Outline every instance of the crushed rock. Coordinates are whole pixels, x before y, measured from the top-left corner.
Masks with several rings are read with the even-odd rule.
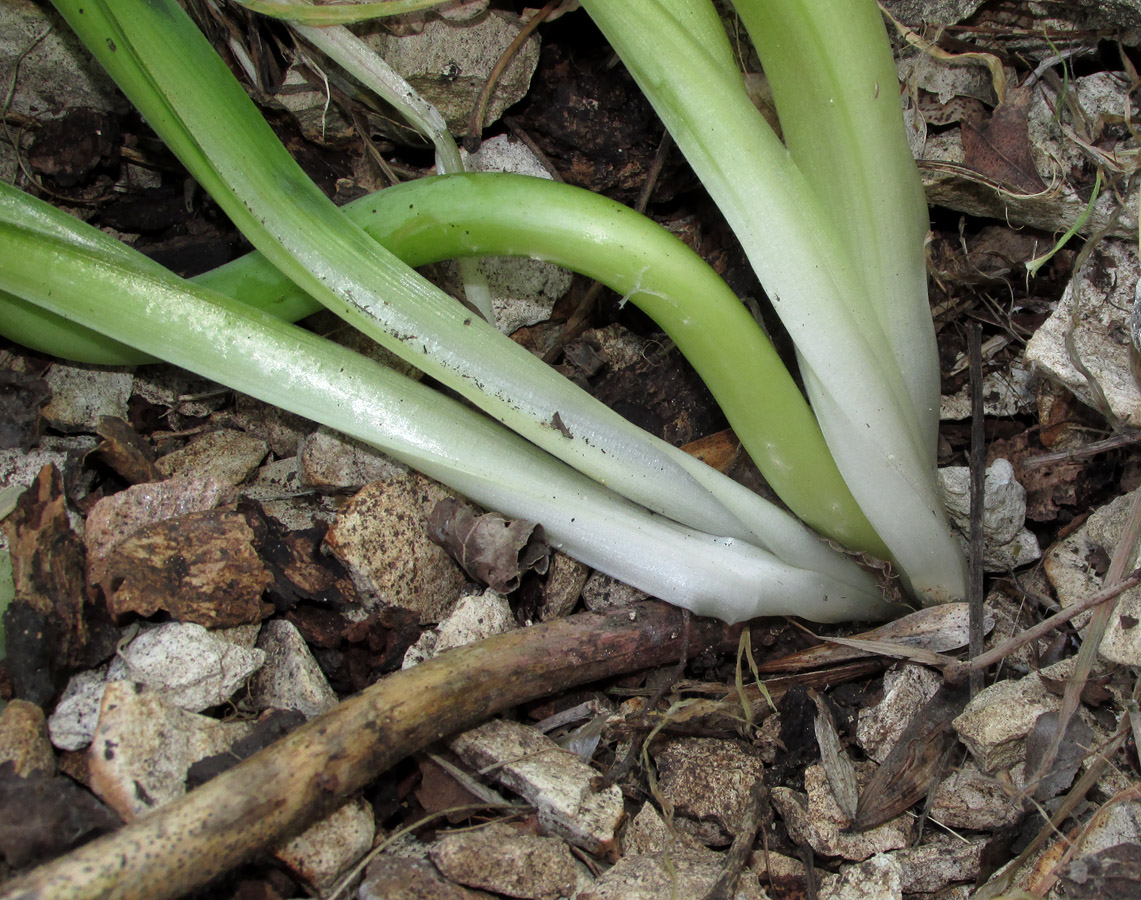
[[[44,777],[50,777],[56,773],[56,761],[48,735],[46,718],[42,709],[35,704],[19,699],[12,699],[0,713],[0,765],[11,761],[13,774],[21,778],[27,778],[36,773]]]
[[[595,855],[610,857],[618,852],[617,833],[625,815],[621,790],[615,784],[596,793],[591,786],[595,773],[593,768],[560,748],[554,741],[534,729],[518,723],[495,719],[451,739],[448,745],[468,766],[476,770],[490,770],[494,780],[519,794],[537,808],[540,825],[549,832]]]
[[[705,896],[721,873],[722,863],[712,851],[702,849],[676,848],[671,850],[649,855],[625,855],[600,877],[593,887],[579,893],[577,900],[659,900],[670,897],[698,898]],[[744,870],[738,882],[732,900],[767,900],[768,895],[764,892],[752,870]]]
[[[425,859],[416,859],[386,853],[375,858],[366,869],[365,878],[357,891],[358,900],[486,900],[492,900],[491,896],[481,891],[471,891],[444,879],[432,863]]]
[[[902,885],[902,874],[900,862],[889,854],[881,853],[855,865],[844,866],[838,874],[826,876],[820,887],[818,897],[822,900],[901,900],[903,892]]]
[[[580,597],[589,575],[590,570],[586,566],[563,553],[555,551],[551,553],[550,564],[544,587],[544,600],[538,616],[540,621],[547,621],[568,615],[572,612]]]
[[[669,741],[654,757],[659,771],[659,789],[664,800],[675,812],[674,824],[679,830],[691,834],[709,846],[727,846],[749,806],[753,787],[763,779],[763,764],[758,754],[736,741],[717,738],[686,737]]]
[[[457,883],[527,900],[551,900],[572,895],[577,881],[577,867],[568,847],[562,840],[523,833],[506,824],[494,823],[483,828],[438,836],[429,855],[444,876]]]
[[[1135,491],[1117,498],[1094,511],[1080,526],[1050,547],[1044,558],[1044,567],[1061,605],[1065,607],[1084,599],[1102,589],[1102,576],[1124,528],[1136,495]],[[1120,595],[1099,650],[1101,657],[1107,661],[1132,666],[1141,666],[1141,628],[1136,627],[1141,620],[1141,587],[1135,587]],[[1088,621],[1089,615],[1085,613],[1074,620],[1079,629]],[[1127,569],[1137,565],[1136,554],[1129,562]]]
[[[294,624],[284,619],[273,619],[265,623],[258,638],[258,651],[264,655],[264,664],[256,673],[250,683],[250,701],[256,708],[262,710],[272,708],[297,710],[310,719],[338,705],[338,699],[305,641]]]
[[[142,631],[119,651],[107,674],[108,681],[135,681],[160,694],[165,702],[191,712],[198,712],[225,703],[265,661],[265,653],[260,649],[244,647],[224,639],[200,625],[192,623],[168,622]]]
[[[357,797],[345,803],[332,813],[274,851],[274,855],[297,877],[321,895],[326,894],[349,869],[371,849],[376,830],[373,809],[367,801]]]
[[[357,493],[326,533],[325,544],[346,567],[358,591],[379,607],[401,607],[416,611],[421,624],[440,622],[454,606],[465,582],[463,573],[446,552],[428,537],[425,523],[436,502],[453,495],[441,486],[418,474],[406,473],[384,481],[372,482]]]
[[[106,682],[107,664],[98,668],[76,673],[71,676],[48,721],[48,728],[52,744],[62,750],[79,750],[90,744],[94,735]]]
[[[950,828],[984,831],[1000,829],[1017,823],[1024,815],[1021,805],[1010,797],[996,778],[981,771],[971,760],[966,760],[962,766],[943,780],[936,789],[931,810],[932,819]]]
[[[593,612],[602,612],[611,608],[624,607],[647,599],[649,595],[644,592],[600,572],[596,571],[590,574],[582,588],[581,595],[587,609]]]
[[[407,467],[390,459],[381,452],[360,442],[322,426],[299,442],[297,457],[300,477],[304,485],[323,492],[356,491],[373,482],[388,480],[407,472]]]
[[[1032,563],[1042,555],[1036,536],[1025,527],[1026,511],[1026,490],[1015,480],[1013,467],[1007,459],[997,459],[986,469],[983,522],[984,540],[984,569],[989,572],[1003,572]],[[949,515],[959,535],[961,544],[966,551],[970,525],[970,471],[968,467],[947,467],[939,469],[938,477]]]
[[[980,871],[981,857],[988,841],[981,838],[964,838],[957,835],[932,833],[925,836],[920,845],[890,852],[886,855],[898,861],[901,874],[901,888],[905,894],[935,894],[953,883],[967,882],[973,884]]]
[[[52,398],[42,410],[42,415],[57,429],[66,432],[95,433],[103,416],[109,416],[126,419],[128,415],[128,402],[132,392],[133,376],[130,372],[102,368],[55,362],[44,377],[52,393]]]
[[[940,688],[944,680],[939,675],[926,667],[915,665],[899,665],[891,668],[885,675],[883,681],[883,696],[875,705],[861,708],[858,713],[858,722],[856,732],[857,743],[876,763],[883,763],[891,749],[915,716]]]
[[[107,684],[89,756],[90,786],[97,796],[129,822],[186,794],[186,772],[194,762],[226,751],[234,741],[248,734],[255,727],[253,722],[223,722],[177,708],[167,703],[155,692],[129,682],[115,681]]]
[[[516,626],[514,615],[507,599],[490,588],[479,594],[469,594],[462,597],[449,615],[432,630],[425,631],[406,653],[401,668],[409,668],[452,648],[463,646],[481,639],[513,630]]]
[[[439,110],[452,134],[466,134],[468,118],[495,64],[521,29],[518,16],[499,10],[495,10],[470,22],[452,23],[437,18],[425,21],[421,31],[398,36],[380,28],[365,38],[377,53],[431,104]],[[489,100],[482,128],[494,123],[508,107],[522,99],[529,89],[531,77],[538,63],[540,43],[537,33],[525,41],[501,75]]]
[[[981,770],[987,773],[1012,769],[1026,761],[1028,737],[1042,713],[1059,711],[1063,699],[1048,688],[1045,678],[1056,682],[1068,679],[1073,668],[1073,658],[1068,658],[1047,668],[1029,674],[1021,678],[996,682],[980,691],[953,722],[953,726]]]
[[[1061,385],[1088,405],[1118,418],[1125,427],[1141,426],[1141,392],[1133,376],[1129,353],[1130,343],[1129,320],[1141,271],[1135,241],[1105,240],[1098,244],[1085,265],[1067,287],[1050,318],[1030,337],[1024,355],[1039,373]],[[1067,335],[1071,336],[1075,356],[1099,387],[1105,403],[1091,389],[1086,377],[1075,364],[1067,343]]]
[[[207,433],[180,449],[156,459],[156,467],[164,476],[182,478],[211,478],[220,483],[235,486],[247,481],[254,473],[269,451],[269,445],[265,440],[234,430],[223,429]]]
[[[912,820],[905,813],[877,827],[858,833],[844,832],[850,821],[841,810],[834,797],[822,766],[814,763],[805,770],[806,796],[787,787],[773,787],[771,795],[773,807],[781,815],[790,834],[797,843],[808,843],[820,855],[862,861],[876,854],[906,847],[911,841]],[[856,764],[857,778],[862,789],[871,776],[874,764]]]

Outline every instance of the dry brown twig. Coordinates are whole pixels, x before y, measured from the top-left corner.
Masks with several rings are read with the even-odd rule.
[[[601,614],[585,613],[496,636],[448,652],[411,669],[392,674],[170,805],[4,885],[2,900],[79,900],[83,898],[174,898],[184,894],[317,821],[395,762],[435,741],[479,723],[510,706],[610,676],[675,662],[684,647],[691,657],[712,648],[724,653],[735,649],[739,629],[711,619],[684,618],[681,610],[651,601]]]

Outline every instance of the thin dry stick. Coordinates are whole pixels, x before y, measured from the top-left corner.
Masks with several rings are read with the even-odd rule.
[[[1067,462],[1109,451],[1141,442],[1141,432],[1131,432],[1127,434],[1121,434],[1100,440],[1075,449],[1046,453],[1031,457],[1022,460],[1021,467],[1024,471],[1060,462]]]
[[[1001,661],[1018,648],[1048,634],[1080,614],[1115,598],[1125,591],[1141,584],[1141,569],[1134,571],[1129,577],[1115,585],[1108,587],[1069,607],[1034,626],[1023,631],[984,654],[966,661],[957,661],[945,667],[943,673],[946,680],[954,683],[961,681],[964,676],[975,670],[982,670]]]
[[[969,583],[968,587],[969,629],[969,657],[973,658],[982,654],[985,646],[984,582],[983,549],[984,540],[983,519],[985,500],[985,467],[986,455],[983,392],[983,378],[981,336],[981,327],[973,322],[969,332],[969,356],[972,415],[970,462]],[[971,670],[969,686],[972,697],[983,688],[983,669]]]
[[[1106,629],[1116,608],[1116,602],[1108,602],[1096,609],[1087,627],[1082,646],[1075,660],[1074,670],[1066,687],[1055,733],[1038,769],[1028,781],[1027,794],[1033,794],[1037,784],[1052,768],[1070,720],[1080,705],[1081,694],[1090,673]],[[1107,587],[1115,585],[1123,580],[1126,570],[1135,553],[1138,537],[1141,532],[1141,491],[1137,491],[1127,521],[1119,539],[1104,582]]]
[[[551,0],[524,25],[498,59],[488,77],[469,118],[467,134],[464,140],[464,147],[470,152],[475,152],[480,146],[487,106],[495,87],[506,68],[524,43],[543,21],[552,13],[563,0]]]
[[[1120,722],[1116,734],[1097,756],[1067,794],[1048,822],[1021,853],[973,894],[971,900],[996,900],[1007,893],[1022,867],[1039,851],[1051,835],[1055,834],[1066,820],[1086,797],[1108,766],[1111,758],[1124,743],[1126,736],[1125,724]]]
[[[144,818],[6,884],[1,900],[73,900],[103,898],[158,899],[180,897],[269,847],[275,846],[324,816],[395,762],[435,741],[472,726],[506,708],[600,678],[673,662],[685,645],[693,656],[711,647],[725,653],[735,648],[739,629],[710,619],[690,618],[688,629],[681,610],[653,601],[601,614],[585,613],[515,631],[452,650],[411,669],[393,674],[178,800]]]

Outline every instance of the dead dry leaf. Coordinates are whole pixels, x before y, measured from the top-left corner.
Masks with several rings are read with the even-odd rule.
[[[850,820],[855,818],[858,802],[858,786],[855,770],[851,760],[842,748],[840,739],[830,707],[824,697],[816,692],[809,692],[817,707],[815,723],[815,731],[821,754],[821,762],[836,801],[841,811]]]
[[[508,520],[494,513],[478,515],[473,508],[454,499],[448,498],[436,504],[428,520],[427,528],[429,536],[449,553],[471,578],[487,585],[500,594],[509,594],[519,587],[522,575],[531,570],[543,575],[548,567],[549,553],[542,527],[524,520]]]
[[[866,786],[861,795],[851,830],[858,832],[868,830],[893,819],[925,796],[936,786],[940,777],[945,752],[955,739],[952,721],[965,707],[967,699],[966,691],[945,684],[915,716]]]
[[[93,452],[101,457],[105,463],[132,485],[160,481],[165,477],[156,468],[154,451],[127,421],[117,417],[103,416],[96,431],[103,440]]]
[[[1012,89],[1008,92],[1007,100],[996,107],[990,118],[984,121],[977,116],[962,120],[961,138],[964,151],[964,164],[989,180],[1024,194],[1038,194],[1048,189],[1038,173],[1030,148],[1027,111],[1029,92]]]

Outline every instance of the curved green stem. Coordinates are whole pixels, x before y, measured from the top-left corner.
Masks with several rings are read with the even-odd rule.
[[[365,441],[489,507],[543,524],[553,543],[590,565],[694,612],[735,621],[759,615],[798,615],[823,621],[890,616],[895,610],[880,599],[874,581],[847,559],[812,538],[795,518],[774,509],[771,517],[794,543],[808,537],[801,565],[791,565],[757,546],[695,531],[632,504],[461,403],[340,346],[203,287],[184,282],[113,239],[59,213],[53,228],[42,229],[21,214],[33,200],[0,184],[0,244],[6,253],[0,271],[0,287],[110,336],[129,341],[170,362]]]
[[[722,279],[689,248],[663,228],[629,208],[588,191],[546,180],[516,175],[473,174],[419,179],[364,197],[344,208],[347,215],[405,263],[417,266],[459,256],[508,255],[545,259],[600,281],[646,312],[674,341],[713,393],[741,442],[777,494],[804,522],[841,544],[884,558],[888,553],[857,506],[832,459],[812,412],[765,335]],[[285,319],[296,319],[321,307],[293,286],[256,252],[199,277],[196,282]],[[45,350],[65,350],[54,333],[39,345]],[[42,320],[47,317],[30,305],[23,312]]]

